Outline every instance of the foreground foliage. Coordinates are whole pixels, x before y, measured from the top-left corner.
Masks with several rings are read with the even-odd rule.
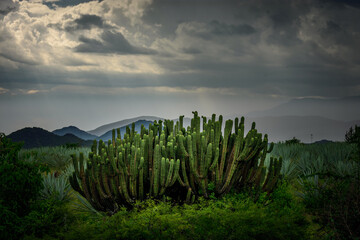
[[[60,207],[62,203],[50,197],[39,200],[40,193],[43,187],[41,173],[48,169],[38,162],[34,161],[31,162],[22,160],[17,157],[22,144],[14,143],[3,135],[0,135],[0,226],[0,239],[19,239],[28,234],[39,236],[51,231],[54,225],[63,224],[64,211]]]
[[[39,162],[53,170],[58,174],[65,170],[71,162],[71,155],[75,153],[82,152],[86,155],[90,152],[90,148],[84,147],[79,147],[75,148],[67,146],[59,146],[55,147],[45,147],[29,149],[21,149],[18,154],[18,159],[29,162]]]
[[[297,188],[297,195],[300,196],[306,207],[306,212],[312,216],[315,223],[319,224],[317,232],[317,236],[327,239],[360,239],[360,158],[358,154],[358,143],[352,142],[350,143],[337,143],[315,144],[306,145],[302,144],[284,145],[286,144],[276,144],[272,153],[276,156],[283,155],[283,163],[282,174],[291,184]]]
[[[262,195],[256,204],[247,194],[230,194],[221,199],[211,200],[200,199],[200,201],[191,205],[175,205],[168,201],[147,200],[143,202],[137,202],[134,209],[130,210],[122,209],[111,217],[93,218],[72,227],[66,233],[62,233],[59,237],[66,239],[310,239],[307,231],[308,223],[302,214],[303,208],[295,202],[286,185],[283,185],[271,195],[271,201],[266,195]]]
[[[357,152],[357,143],[296,144],[275,144],[274,149],[270,154],[274,157],[283,156],[282,179],[280,185],[270,194],[259,193],[258,189],[238,193],[235,188],[222,198],[214,194],[215,184],[210,181],[207,186],[208,199],[200,197],[191,205],[175,203],[174,199],[166,198],[153,198],[143,201],[134,201],[132,210],[121,208],[111,216],[107,216],[93,208],[86,200],[69,188],[68,176],[72,175],[75,170],[72,164],[68,165],[70,153],[58,148],[37,149],[22,151],[18,154],[20,146],[9,141],[2,135],[0,148],[1,158],[0,167],[5,174],[0,175],[1,184],[13,183],[1,190],[10,194],[6,200],[2,191],[0,197],[0,239],[170,239],[360,239],[360,188],[360,163]],[[58,151],[58,162],[66,163],[51,167],[51,173],[43,174],[43,170],[50,170],[40,166],[52,161],[52,154],[46,154]],[[33,192],[24,187],[24,182],[33,183]],[[264,166],[269,166],[271,156],[267,156]],[[13,171],[5,173],[10,165]],[[87,149],[76,149],[77,152],[83,151]],[[17,192],[10,192],[13,188]],[[42,151],[40,155],[37,151]]]

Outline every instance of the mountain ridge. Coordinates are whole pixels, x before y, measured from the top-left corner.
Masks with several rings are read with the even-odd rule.
[[[355,109],[359,109],[360,103],[360,96],[353,96],[351,97],[333,99],[305,98],[297,99],[293,99],[289,101],[266,110],[249,112],[246,116],[251,117],[278,116],[287,116],[291,115],[296,116],[320,116],[331,119],[342,121],[356,121],[360,119],[360,111]]]
[[[150,123],[154,123],[151,121],[143,120],[139,120],[135,122],[135,132],[136,130],[139,134],[141,130],[141,125],[143,124],[146,129],[148,129]],[[112,139],[112,130],[110,130],[105,133],[97,138],[97,140],[100,140],[107,141],[111,139]],[[132,123],[129,124],[120,128],[121,139],[122,137],[123,139],[125,132],[126,134],[126,127],[129,126],[131,130],[131,127]]]
[[[344,141],[345,134],[351,126],[360,124],[360,120],[350,121],[341,121],[318,116],[266,116],[264,117],[245,117],[245,130],[249,130],[251,126],[251,122],[255,122],[259,132],[268,134],[270,141],[278,142],[279,141],[284,141],[295,137],[306,143],[309,143],[313,141],[327,140],[336,141]]]
[[[122,120],[115,122],[109,123],[98,127],[92,130],[86,132],[93,135],[100,136],[113,129],[121,128],[139,120],[153,121],[157,120],[164,119],[164,118],[153,116],[138,116],[140,117],[136,117]]]
[[[245,116],[245,134],[250,129],[252,121],[256,123],[256,127],[258,131],[269,136],[269,141],[277,142],[287,140],[295,137],[306,143],[324,140],[324,139],[332,141],[344,141],[344,137],[347,130],[356,124],[360,126],[360,120],[346,121],[335,120],[320,116],[297,116],[289,115],[287,116],[271,116],[253,117]],[[86,141],[72,134],[70,135],[71,137],[64,135],[67,140],[53,140],[54,136],[50,135],[46,135],[45,137],[35,137],[35,140],[31,134],[25,132],[23,135],[26,141],[33,142],[37,142],[36,146],[48,146],[55,141],[59,145],[71,142],[80,142],[84,144],[90,141]],[[100,136],[92,138],[93,139],[106,141],[112,138],[112,128]],[[122,138],[126,130],[126,126],[131,126],[131,120],[136,119],[143,118],[143,115],[137,118],[127,119],[114,123],[121,123],[128,122],[128,124],[121,127],[120,126]],[[140,132],[142,123],[147,128],[152,121],[142,120],[135,121],[136,131]],[[184,120],[184,127],[187,128],[190,124],[190,118],[185,117]],[[235,115],[231,116],[224,116],[224,122],[228,119],[233,119],[240,116]],[[12,137],[16,134],[19,130],[10,134]],[[36,139],[38,138],[46,138],[46,141]],[[48,131],[46,131],[58,137],[62,137]],[[162,118],[153,116],[153,118],[160,119]],[[21,138],[14,138],[17,140],[21,141]],[[30,147],[27,143],[25,147]],[[177,119],[173,119],[175,123]],[[115,125],[107,124],[113,126]]]
[[[75,126],[67,126],[69,127],[64,127],[60,129],[57,129],[51,132],[53,133],[60,136],[63,136],[70,133],[71,134],[80,138],[84,140],[92,140],[98,137],[98,136],[91,134],[85,131],[80,129]]]
[[[91,141],[86,141],[77,137],[72,134],[66,134],[63,136],[59,136],[53,133],[41,128],[37,127],[25,127],[10,134],[6,136],[11,139],[15,142],[24,142],[23,148],[49,147],[64,145],[68,143],[73,143],[78,144],[82,146],[90,146]]]

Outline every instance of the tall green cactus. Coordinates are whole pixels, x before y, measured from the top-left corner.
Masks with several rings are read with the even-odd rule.
[[[266,154],[272,150],[273,143],[269,147],[267,136],[257,132],[254,122],[250,131],[245,136],[244,129],[244,118],[226,121],[223,134],[222,129],[223,117],[220,115],[217,121],[214,113],[211,118],[200,117],[195,110],[191,124],[186,130],[183,125],[183,116],[180,116],[178,122],[168,120],[155,122],[149,125],[148,130],[142,125],[140,134],[136,133],[134,123],[131,130],[128,126],[122,140],[119,130],[112,132],[112,139],[106,144],[102,141],[94,142],[87,160],[82,155],[72,157],[75,171],[69,180],[73,188],[83,196],[98,210],[107,212],[111,214],[117,211],[120,206],[131,207],[135,201],[153,197],[160,199],[166,195],[174,196],[181,201],[192,202],[198,196],[209,197],[208,183],[215,184],[215,195],[221,196],[227,193],[233,188],[241,191],[245,188],[252,187],[268,192],[273,190],[279,178],[282,163],[282,159],[271,159],[268,171],[264,165]],[[202,130],[200,128],[202,118]]]

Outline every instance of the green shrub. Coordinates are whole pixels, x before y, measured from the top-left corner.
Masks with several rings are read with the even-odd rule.
[[[294,137],[292,139],[288,140],[285,141],[285,144],[288,145],[296,144],[300,144],[302,142],[300,140]]]
[[[3,135],[0,135],[0,203],[10,211],[21,217],[29,213],[30,210],[29,205],[30,202],[35,200],[42,187],[42,182],[41,171],[46,170],[39,164],[33,161],[32,163],[19,160],[17,156],[22,144],[14,143]]]
[[[328,231],[327,233],[329,237],[336,239],[360,239],[360,180],[356,177],[338,177],[333,176],[320,179],[319,176],[316,175],[301,181],[304,190],[300,195],[303,199],[309,213],[313,215],[318,223],[323,227],[327,227]]]
[[[137,203],[133,210],[122,209],[111,217],[103,217],[75,226],[68,232],[63,234],[63,239],[179,239],[308,239],[307,230],[308,224],[302,214],[303,208],[294,201],[286,185],[283,185],[271,195],[271,201],[265,196],[256,203],[246,194],[230,194],[219,200],[202,200],[192,205],[174,205],[169,202],[150,200]]]
[[[74,217],[65,206],[64,202],[57,200],[54,198],[48,198],[50,199],[36,201],[32,206],[32,211],[26,216],[22,219],[23,231],[26,236],[31,236],[39,238],[46,238],[49,236],[57,237],[57,233],[61,231],[65,231],[68,227],[68,225],[72,222]]]
[[[55,226],[63,228],[67,224],[64,224],[66,217],[61,203],[53,197],[43,200],[39,200],[39,194],[43,187],[41,172],[49,170],[35,161],[25,161],[18,158],[18,153],[21,147],[21,144],[14,143],[1,134],[0,137],[0,224],[0,239],[18,239],[22,238],[26,235],[32,235],[41,237],[45,234],[55,231]]]
[[[345,142],[350,143],[359,143],[360,141],[360,126],[355,125],[354,128],[350,127],[350,129],[346,132],[345,137]]]

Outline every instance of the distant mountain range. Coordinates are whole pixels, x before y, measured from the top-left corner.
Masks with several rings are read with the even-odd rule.
[[[77,143],[81,146],[90,146],[93,141],[86,141],[71,134],[66,134],[63,136],[59,136],[55,134],[41,128],[33,127],[34,128],[27,127],[9,134],[7,137],[11,139],[15,142],[24,142],[23,148],[32,148],[50,146],[48,147],[64,145],[68,143]]]
[[[141,130],[141,125],[143,124],[146,129],[148,129],[150,123],[154,123],[151,121],[143,120],[139,120],[135,122],[135,132],[136,130],[139,134]],[[109,131],[97,138],[97,140],[101,140],[100,139],[104,141],[108,141],[108,140],[112,139],[112,130],[109,130]],[[124,126],[120,128],[121,137],[123,138],[125,133],[126,133],[126,126],[125,126]],[[132,123],[126,125],[129,126],[131,130],[131,127]]]
[[[288,140],[295,137],[306,143],[314,142],[323,140],[340,141],[344,141],[345,134],[351,126],[360,125],[360,121],[350,121],[348,122],[333,120],[326,118],[315,116],[270,116],[266,117],[245,117],[245,131],[247,132],[251,126],[252,121],[256,123],[256,127],[258,131],[269,136],[269,141],[275,142]],[[63,145],[67,143],[79,143],[85,146],[90,146],[93,139],[107,141],[112,138],[112,129],[98,137],[88,133],[75,127],[66,127],[53,131],[63,136],[57,135],[40,128],[25,128],[12,133],[7,136],[15,141],[25,141],[24,147],[29,148],[47,146],[54,146]],[[142,123],[146,128],[153,122],[145,120],[139,120],[135,122],[135,131],[140,132]],[[190,126],[190,118],[184,118],[184,127]],[[120,128],[122,138],[126,130],[126,125]],[[224,121],[229,118],[224,117]],[[86,140],[82,140],[83,136]]]
[[[304,98],[300,99],[294,99],[286,103],[277,106],[267,110],[261,111],[251,112],[245,115],[249,117],[281,116],[323,116],[321,117],[342,121],[355,121],[360,119],[360,96],[353,96],[355,97],[350,97],[335,99]]]
[[[95,140],[93,139],[107,141],[112,138],[112,129],[118,129],[116,128],[112,128],[100,136],[97,136],[84,131],[78,128],[73,126],[68,126],[70,127],[66,127],[59,129],[55,130],[51,133],[57,134],[55,135],[63,136],[66,134],[71,134],[85,140]],[[118,122],[113,124],[108,124],[108,125],[115,126],[121,126],[120,129],[121,137],[123,137],[126,132],[126,126],[130,126],[130,129],[133,122],[130,120],[125,120],[120,122],[123,122],[121,123]],[[135,129],[139,134],[141,130],[141,125],[143,124],[146,129],[148,129],[150,123],[153,123],[153,121],[142,120],[138,120],[134,122],[135,124]],[[106,128],[102,126],[101,129],[105,129],[109,127],[107,126],[106,127]],[[127,125],[123,125],[123,123],[128,123]],[[137,119],[139,118],[135,118],[133,119]]]
[[[345,134],[351,126],[360,125],[360,97],[354,97],[335,100],[331,99],[319,99],[313,98],[295,99],[268,110],[249,113],[245,117],[245,131],[247,132],[251,126],[251,122],[255,122],[259,132],[269,134],[269,140],[275,142],[288,140],[295,137],[306,143],[329,140],[334,141],[344,141]],[[122,138],[126,131],[126,127],[135,122],[135,130],[140,133],[141,123],[147,128],[153,121],[162,119],[164,118],[153,116],[142,116],[134,118],[127,119],[103,125],[91,131],[85,131],[73,126],[66,127],[52,131],[52,133],[40,128],[25,128],[10,134],[9,137],[16,141],[25,141],[25,148],[62,145],[68,143],[79,143],[83,145],[90,145],[93,139],[106,141],[112,138],[112,129],[120,128]],[[190,125],[190,118],[184,118],[184,128]],[[228,119],[234,119],[236,115],[231,116],[224,116],[224,121]],[[174,123],[178,120],[174,118]],[[345,121],[339,119],[347,119]]]
[[[159,117],[153,116],[141,116],[135,118],[127,119],[104,125],[101,126],[93,130],[89,131],[87,131],[88,133],[93,135],[100,136],[104,134],[113,129],[121,128],[128,125],[138,121],[140,120],[144,120],[153,122],[153,121],[162,119],[164,119]]]
[[[99,137],[88,133],[74,126],[70,126],[59,129],[50,132],[41,128],[34,127],[32,128],[28,127],[14,132],[7,136],[7,137],[12,139],[15,142],[24,142],[23,148],[31,148],[51,146],[57,146],[64,145],[68,143],[77,143],[81,146],[91,146],[94,139],[99,140],[107,141],[112,138],[112,130],[108,131]],[[135,132],[136,130],[139,134],[141,130],[142,123],[147,130],[150,123],[154,123],[151,121],[143,120],[139,120],[135,122]],[[130,126],[131,129],[132,122],[127,125],[120,128],[122,138],[126,132],[126,126]]]
[[[63,136],[67,134],[72,134],[84,140],[92,140],[97,138],[97,136],[89,133],[85,131],[81,130],[78,128],[74,126],[68,126],[70,127],[66,127],[59,129],[55,130],[51,133],[53,133],[59,136]]]
[[[350,121],[348,122],[333,120],[326,118],[315,116],[277,116],[273,117],[245,117],[245,130],[248,131],[252,122],[256,122],[256,129],[260,132],[269,136],[269,141],[275,141],[273,142],[284,141],[296,137],[303,142],[308,143],[323,140],[325,139],[335,141],[344,141],[345,134],[351,126],[360,125],[360,121]]]

